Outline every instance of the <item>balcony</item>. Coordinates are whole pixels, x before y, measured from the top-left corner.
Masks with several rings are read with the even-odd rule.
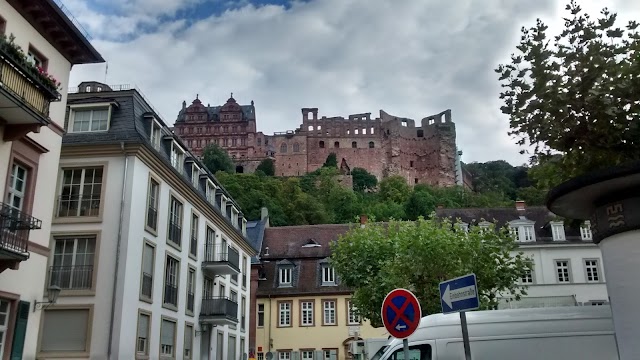
[[[175,285],[169,283],[165,283],[164,290],[163,304],[169,304],[167,305],[177,306],[178,302],[178,287]]]
[[[237,317],[238,309],[238,303],[226,297],[212,297],[208,298],[203,298],[200,310],[200,323],[223,326],[226,325],[235,325],[239,322]]]
[[[29,231],[35,229],[40,229],[42,224],[41,220],[35,218],[8,205],[10,204],[0,203],[0,260],[12,260],[23,261],[29,258],[28,245]]]
[[[181,246],[181,234],[182,230],[180,225],[177,224],[170,220],[168,232],[168,237],[167,235],[168,241],[169,241],[175,244],[179,247]]]
[[[89,290],[92,288],[93,272],[93,265],[86,265],[82,266],[51,266],[48,273],[49,281],[49,286],[57,286],[61,288],[61,290]]]
[[[0,117],[5,120],[9,134],[10,140],[14,140],[13,136],[20,137],[30,131],[37,131],[39,126],[46,126],[50,123],[49,114],[49,106],[52,101],[59,101],[61,96],[55,87],[44,80],[42,75],[23,58],[17,52],[15,44],[5,40],[0,42]]]
[[[225,246],[208,243],[205,246],[204,259],[203,257],[202,267],[203,271],[209,276],[213,277],[217,275],[236,275],[240,273],[239,262],[239,255],[238,251],[229,246]]]
[[[63,195],[58,198],[57,204],[56,217],[60,218],[73,217],[95,217],[99,216],[101,199],[99,194],[95,195]]]

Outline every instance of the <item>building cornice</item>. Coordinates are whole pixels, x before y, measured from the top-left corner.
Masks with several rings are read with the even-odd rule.
[[[274,294],[260,293],[256,294],[256,298],[260,299],[269,298],[307,298],[311,297],[322,298],[326,298],[331,296],[335,296],[352,295],[355,291],[347,290],[341,290],[343,291],[327,292],[311,292],[313,291],[305,292],[300,292],[284,294]]]

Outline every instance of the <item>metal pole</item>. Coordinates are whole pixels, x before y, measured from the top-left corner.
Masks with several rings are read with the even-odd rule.
[[[467,326],[466,315],[464,311],[462,311],[458,314],[460,314],[461,325],[462,329],[463,340],[465,355],[465,359],[467,360],[471,360],[470,346],[469,341],[468,329]]]
[[[409,360],[409,350],[408,339],[404,337],[403,342],[404,360]]]

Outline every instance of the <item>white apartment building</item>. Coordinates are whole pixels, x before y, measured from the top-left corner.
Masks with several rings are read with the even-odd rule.
[[[0,207],[0,359],[35,359],[42,302],[49,302],[43,293],[47,262],[50,253],[49,242],[55,187],[53,179],[57,173],[65,113],[66,91],[71,67],[76,64],[104,62],[101,56],[90,44],[86,34],[74,25],[73,19],[51,0],[0,0],[0,185],[3,191]]]
[[[55,185],[56,203],[54,207],[46,287],[59,286],[61,291],[56,303],[44,309],[38,346],[38,358],[123,359],[241,359],[248,351],[248,327],[250,258],[256,254],[246,237],[246,220],[235,202],[213,176],[170,130],[139,90],[123,86],[111,86],[94,82],[84,82],[69,95],[59,170]]]
[[[461,221],[463,227],[471,224],[488,227],[490,222],[496,221],[499,228],[507,224],[512,230],[521,251],[533,260],[533,270],[521,278],[520,283],[527,286],[527,295],[519,301],[506,297],[501,299],[500,308],[563,306],[600,305],[608,303],[608,297],[600,249],[593,241],[589,221],[569,226],[545,207],[539,206],[527,207],[523,201],[517,201],[515,208],[438,209],[436,214],[441,217],[450,217]]]

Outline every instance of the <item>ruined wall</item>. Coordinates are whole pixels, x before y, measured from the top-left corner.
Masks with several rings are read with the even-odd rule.
[[[277,133],[272,136],[268,137],[268,141],[272,145],[275,152],[275,165],[276,169],[275,174],[278,176],[302,176],[308,172],[307,137],[291,131],[286,133]]]

